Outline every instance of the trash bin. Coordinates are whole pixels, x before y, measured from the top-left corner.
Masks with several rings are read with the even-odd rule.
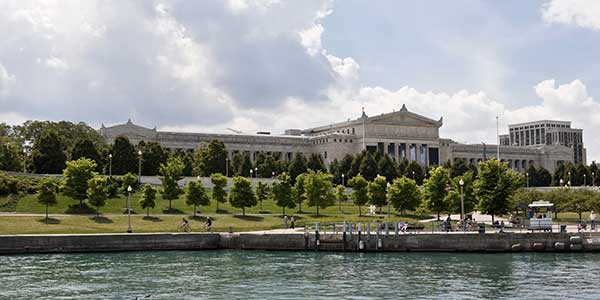
[[[561,224],[560,227],[560,233],[564,233],[568,232],[566,230],[567,225],[565,224]]]
[[[478,223],[478,231],[480,234],[484,234],[485,232],[485,225],[484,223],[480,223],[479,225]]]

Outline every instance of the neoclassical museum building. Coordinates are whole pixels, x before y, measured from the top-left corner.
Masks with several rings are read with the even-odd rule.
[[[454,162],[459,159],[465,160],[467,164],[475,164],[486,159],[496,158],[498,145],[470,144],[463,144],[439,136],[439,129],[443,124],[443,119],[436,120],[411,112],[403,105],[399,111],[369,117],[363,112],[359,118],[307,129],[289,129],[279,135],[268,132],[259,132],[255,134],[239,133],[224,134],[202,133],[167,132],[135,125],[129,120],[124,124],[106,127],[103,125],[98,131],[110,145],[117,136],[127,136],[132,143],[155,141],[170,151],[194,151],[201,143],[219,139],[224,143],[230,156],[236,153],[247,153],[253,161],[259,152],[265,152],[281,159],[290,160],[298,153],[308,154],[319,153],[327,164],[335,159],[341,160],[345,154],[355,154],[365,150],[372,152],[379,151],[387,154],[397,161],[404,159],[417,162],[423,166],[440,165],[447,161]],[[510,126],[512,134],[500,137],[500,158],[515,170],[523,172],[531,165],[542,167],[552,172],[558,164],[568,162],[585,162],[585,148],[583,148],[583,136],[580,129],[570,129],[570,122],[558,121],[540,121],[540,124],[557,124],[564,125],[564,131],[578,133],[578,137],[572,136],[577,143],[569,143],[566,134],[564,139],[552,138],[564,135],[556,133],[562,128],[552,128],[543,143],[534,138],[536,131],[541,136],[537,122],[527,123],[526,126],[532,126],[532,142],[524,143],[529,140],[529,133],[521,126]],[[521,139],[511,143],[510,138],[522,137]],[[527,139],[519,132],[526,131]]]

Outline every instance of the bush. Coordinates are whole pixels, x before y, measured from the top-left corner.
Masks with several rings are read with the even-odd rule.
[[[0,196],[5,196],[11,194],[17,194],[18,192],[18,182],[16,178],[12,176],[2,173],[0,173]]]

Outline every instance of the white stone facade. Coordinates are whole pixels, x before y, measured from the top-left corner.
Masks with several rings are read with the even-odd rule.
[[[289,161],[299,152],[307,156],[312,153],[319,153],[327,164],[335,159],[341,160],[346,154],[355,155],[365,149],[369,151],[380,151],[389,155],[397,161],[404,159],[416,161],[425,167],[442,164],[447,161],[453,162],[457,159],[465,159],[467,163],[476,163],[484,159],[484,145],[459,144],[449,139],[440,139],[438,130],[443,124],[443,119],[435,120],[410,112],[404,105],[400,111],[368,117],[365,113],[358,119],[302,130],[288,129],[284,135],[258,134],[221,134],[165,132],[134,125],[130,120],[124,124],[99,128],[99,133],[111,144],[117,136],[126,136],[134,145],[142,141],[155,141],[170,151],[194,151],[201,143],[219,139],[224,143],[230,156],[237,152],[248,153],[253,161],[259,152],[264,152]],[[541,166],[552,172],[559,162],[573,162],[573,149],[558,145],[540,145],[527,147],[500,146],[500,158],[516,170],[523,171],[531,164],[537,167]],[[485,151],[485,158],[494,158],[496,154],[496,145],[487,145]]]

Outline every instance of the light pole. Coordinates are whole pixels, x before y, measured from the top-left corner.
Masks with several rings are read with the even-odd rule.
[[[253,178],[253,169],[250,169],[250,178]]]
[[[228,172],[229,166],[228,168],[229,164],[229,158],[226,158],[226,168],[225,172],[226,170],[225,174],[226,172],[226,177],[228,177]]]
[[[109,154],[109,178],[112,178],[112,154]]]
[[[572,184],[571,183],[571,173],[572,172],[568,171],[568,185]]]
[[[526,187],[529,188],[529,176],[528,178],[529,175],[527,171],[526,176]]]
[[[564,183],[564,179],[563,181],[562,177],[559,181],[559,186],[562,187],[563,187]]]
[[[131,218],[131,197],[132,187],[130,186],[129,185],[127,189],[128,193],[128,202],[127,206],[128,214],[128,226],[127,233],[132,233]]]
[[[342,186],[345,186],[345,182],[344,181],[345,175],[343,174],[341,174],[342,182]]]
[[[390,202],[391,202],[389,198],[389,195],[387,198],[387,204],[388,208],[387,206],[388,211],[387,213],[388,215],[388,220],[390,217]],[[389,191],[391,184],[388,182],[386,186],[387,188],[386,190],[386,194],[389,194]]]
[[[587,186],[586,178],[586,174],[583,174],[584,183],[584,187]]]
[[[255,178],[258,178],[258,169],[256,166],[254,169],[254,174]]]
[[[138,163],[138,186],[141,185],[141,172],[142,156],[142,151],[140,150],[138,150],[138,154],[139,158]]]
[[[271,176],[272,174],[272,178],[276,177],[275,176],[275,172],[273,170]]]
[[[413,181],[417,181],[415,179],[415,171],[412,171],[412,177]]]
[[[460,188],[461,192],[461,219],[463,227],[463,233],[465,230],[465,222],[466,224],[464,217],[464,183],[465,183],[463,179],[461,178],[459,181]]]
[[[23,150],[23,173],[27,173],[26,168],[27,152],[27,151],[24,147]]]

